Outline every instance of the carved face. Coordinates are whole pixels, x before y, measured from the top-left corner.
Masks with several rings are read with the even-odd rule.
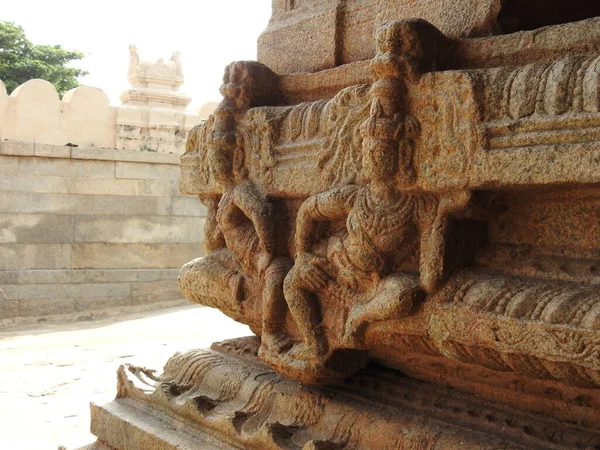
[[[398,170],[398,145],[396,141],[392,140],[377,139],[368,137],[363,143],[362,166],[362,179],[373,181],[391,181]]]

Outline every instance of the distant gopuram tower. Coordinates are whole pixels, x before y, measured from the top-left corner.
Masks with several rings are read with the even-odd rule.
[[[171,58],[165,62],[162,58],[155,62],[141,60],[136,46],[130,45],[130,54],[128,78],[131,87],[120,95],[123,106],[119,108],[117,120],[117,147],[124,149],[172,153],[181,147],[189,130],[198,121],[194,113],[185,111],[191,100],[189,96],[178,91],[184,80],[179,52],[174,52]]]

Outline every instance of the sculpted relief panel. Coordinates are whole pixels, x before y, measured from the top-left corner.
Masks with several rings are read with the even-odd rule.
[[[420,378],[488,395],[534,411],[548,413],[554,400],[544,394],[554,390],[595,405],[600,378],[600,295],[596,290],[598,248],[591,228],[580,225],[582,218],[597,218],[599,167],[588,162],[595,157],[596,123],[599,119],[597,55],[574,56],[545,63],[483,69],[437,70],[455,45],[428,22],[413,20],[382,24],[376,35],[377,54],[370,62],[371,84],[348,86],[331,98],[287,106],[277,75],[259,62],[236,62],[227,67],[222,88],[224,99],[212,117],[192,130],[182,162],[181,190],[199,196],[209,211],[205,232],[209,255],[186,264],[180,274],[181,289],[191,301],[218,308],[262,336],[258,356],[285,377],[311,384],[327,384],[345,379],[372,359]],[[564,413],[578,423],[596,423],[594,406],[568,406]],[[468,381],[454,375],[459,373],[470,373]],[[517,384],[528,396],[518,396]]]
[[[435,291],[444,276],[444,238],[450,217],[464,209],[471,195],[463,190],[440,195],[417,189],[413,157],[419,124],[411,115],[407,84],[417,82],[421,40],[410,40],[416,28],[432,34],[436,31],[420,22],[382,27],[378,40],[379,52],[371,64],[374,84],[345,89],[332,100],[287,107],[280,104],[274,76],[260,63],[235,63],[227,68],[222,92],[225,98],[212,120],[198,127],[191,135],[189,152],[183,161],[198,153],[204,183],[212,182],[213,196],[201,195],[210,212],[205,233],[212,253],[183,267],[181,277],[182,290],[191,300],[218,307],[236,319],[249,322],[262,336],[261,357],[286,375],[308,382],[324,382],[342,378],[364,365],[367,355],[363,335],[367,324],[408,316],[425,294]],[[300,172],[317,171],[319,179],[293,179]],[[275,107],[250,109],[254,105],[272,103]],[[318,191],[304,200],[296,198]],[[257,82],[271,89],[262,91]]]

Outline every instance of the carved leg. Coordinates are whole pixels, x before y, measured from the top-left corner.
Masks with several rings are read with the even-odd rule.
[[[345,327],[343,339],[344,344],[351,348],[360,348],[363,334],[369,324],[385,320],[397,319],[409,315],[414,305],[423,294],[419,286],[417,278],[409,275],[399,274],[392,274],[379,282],[375,296],[371,301],[354,306],[350,312]]]
[[[303,339],[303,343],[291,350],[290,357],[299,359],[321,361],[326,353],[326,346],[320,322],[320,313],[318,305],[315,300],[313,293],[304,281],[296,266],[287,275],[284,282],[284,287],[285,299],[291,313],[294,318]]]
[[[291,347],[291,343],[285,334],[285,318],[287,310],[283,287],[285,278],[293,264],[289,258],[276,258],[265,272],[265,282],[263,296],[263,308],[262,329],[260,353],[270,352],[271,353],[280,353],[287,350]]]
[[[192,260],[182,267],[179,278],[180,289],[188,300],[207,306],[218,308],[229,314],[238,314],[240,310],[240,304],[244,299],[244,277],[239,271],[239,264],[228,250],[222,249],[214,251],[203,257]]]

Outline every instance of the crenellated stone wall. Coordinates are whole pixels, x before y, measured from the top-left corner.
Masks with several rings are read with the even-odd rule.
[[[179,162],[188,130],[200,120],[198,114],[184,110],[190,98],[182,105],[130,103],[112,107],[102,89],[82,86],[69,92],[61,100],[52,84],[42,80],[29,80],[8,96],[0,80],[0,327],[46,320],[78,320],[125,312],[185,303],[176,282],[180,266],[203,253],[203,232],[205,210],[196,197],[180,195],[178,186]],[[137,122],[132,117],[146,118]]]
[[[108,97],[100,88],[83,86],[70,91],[61,100],[54,86],[45,80],[33,79],[21,85],[8,97],[4,84],[0,82],[0,137],[5,140],[40,142],[53,145],[76,145],[84,147],[117,148],[116,137],[116,127],[117,107],[110,106]]]

